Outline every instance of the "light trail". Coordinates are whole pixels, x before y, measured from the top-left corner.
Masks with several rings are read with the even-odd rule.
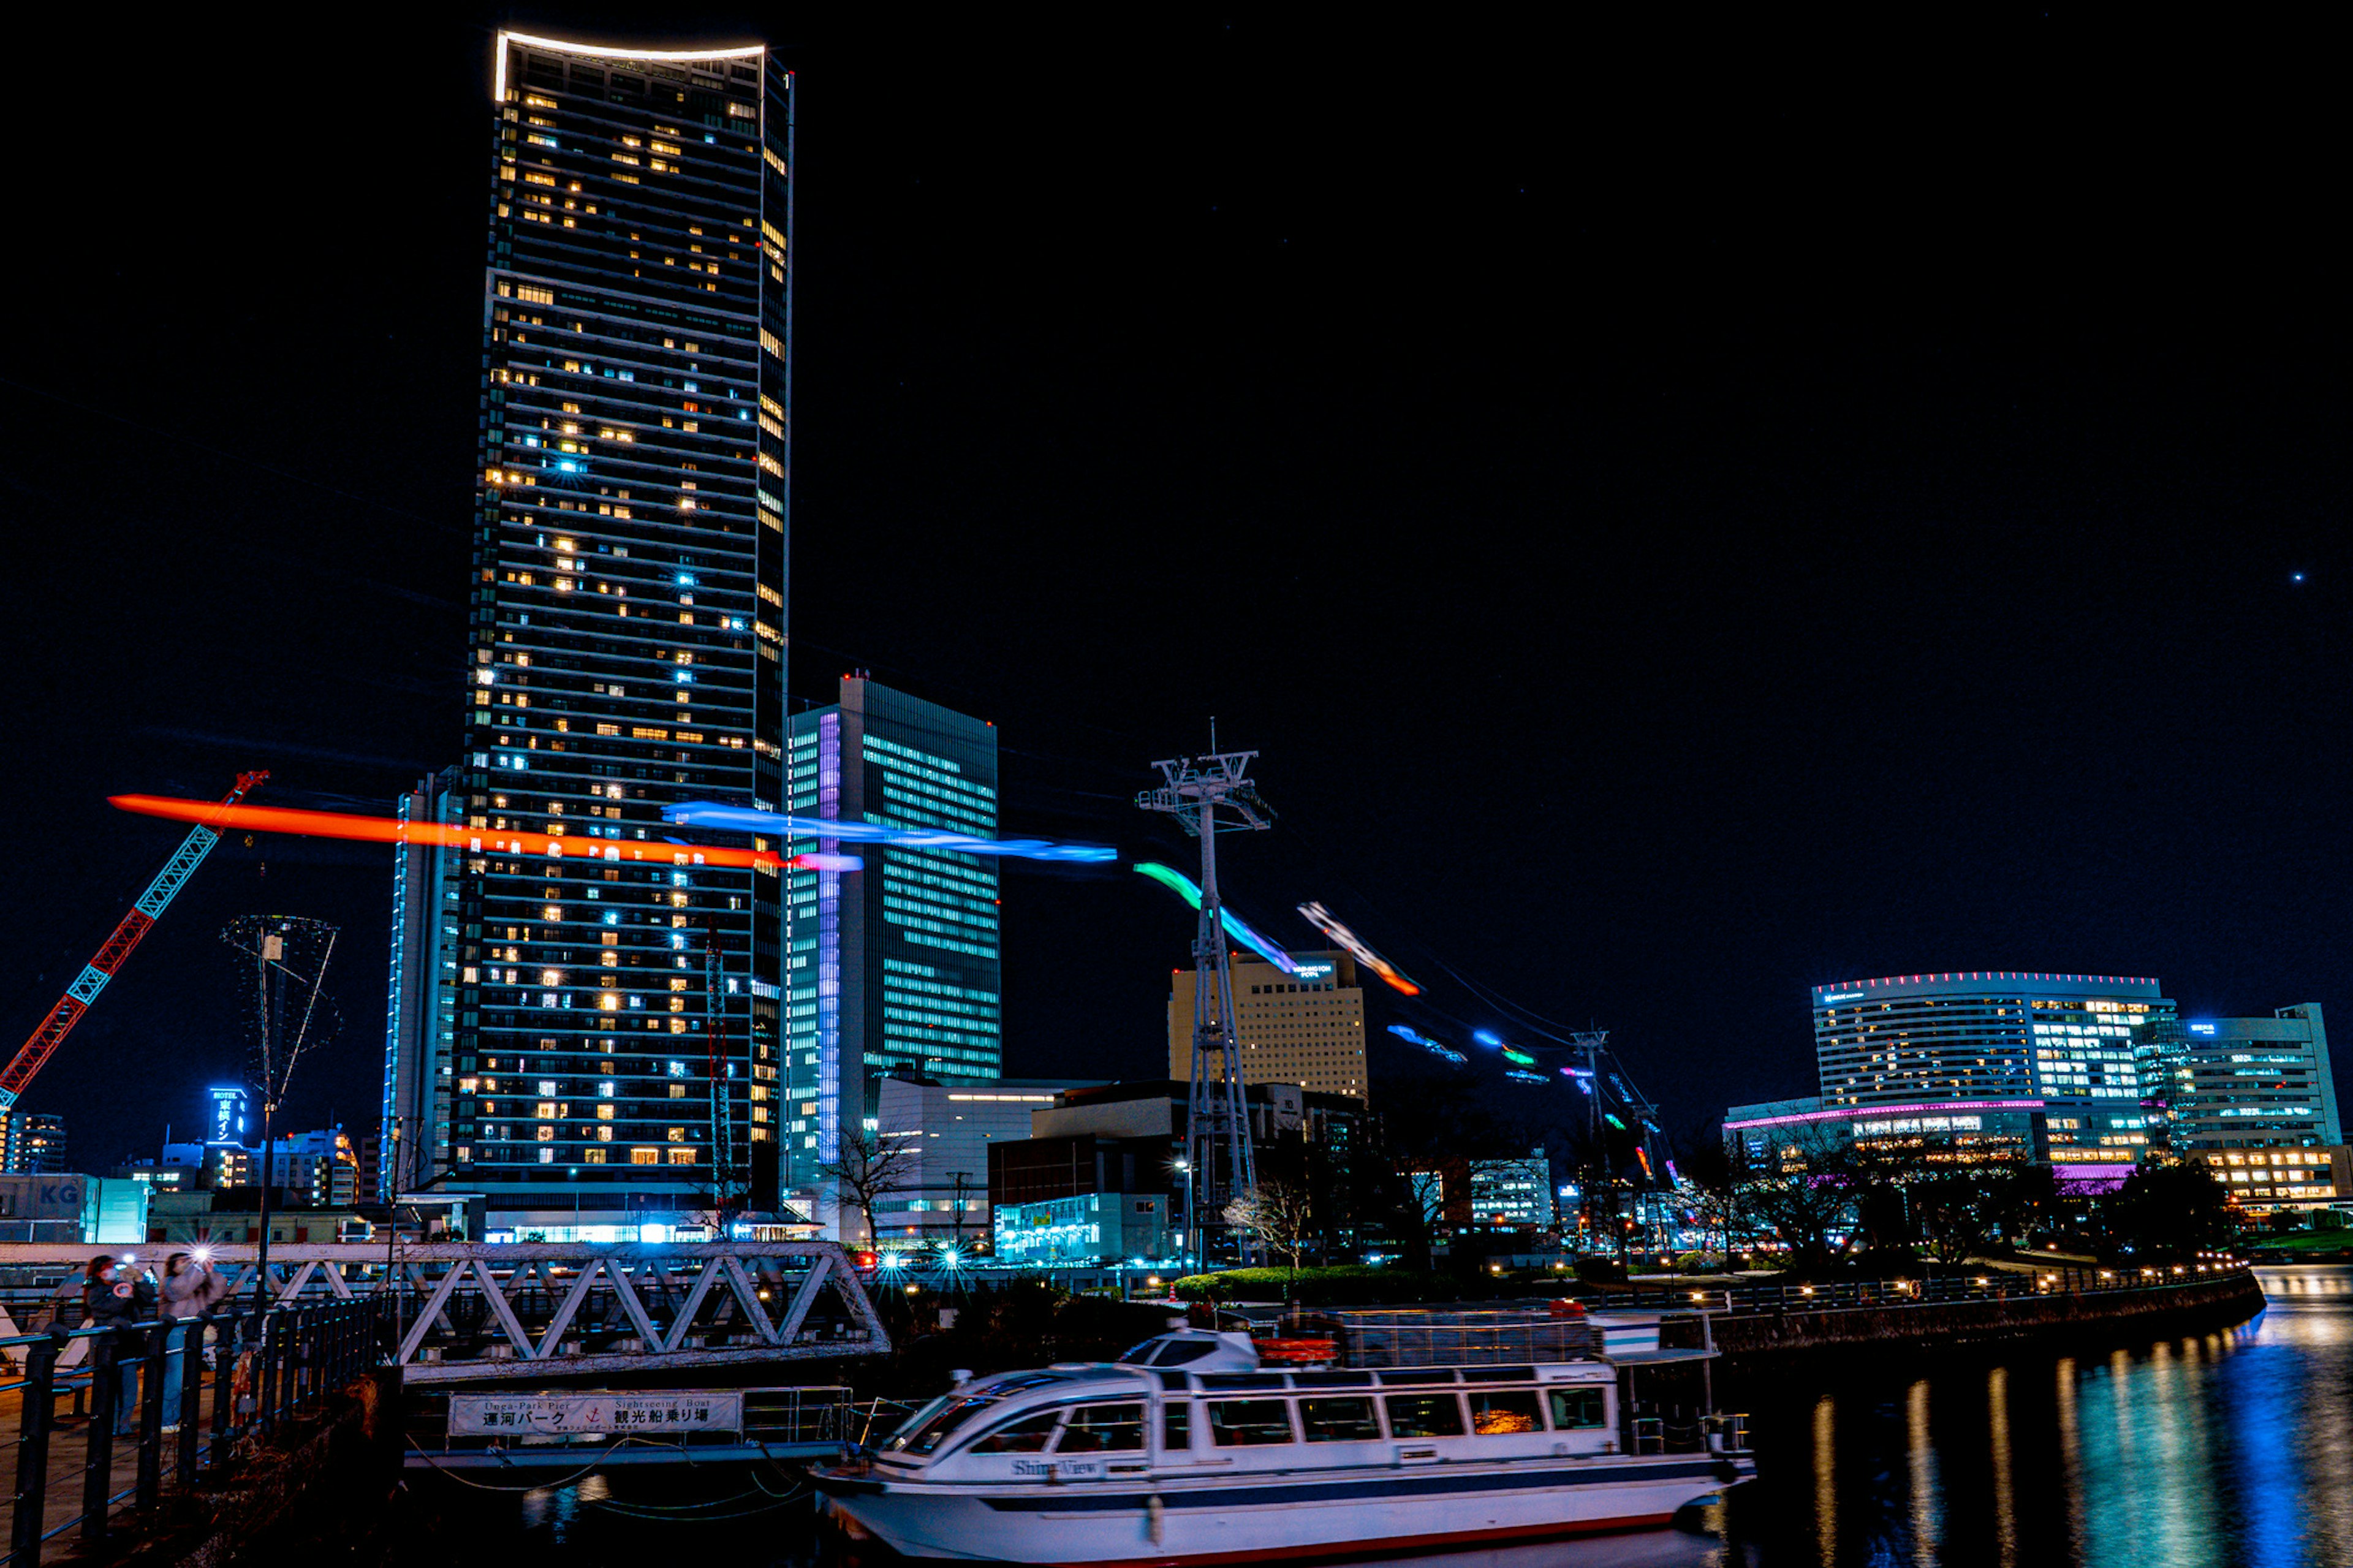
[[[788,858],[769,851],[721,847],[611,840],[509,830],[490,830],[443,824],[277,807],[238,805],[224,808],[215,802],[128,795],[110,797],[110,805],[132,813],[179,821],[206,821],[217,828],[372,842],[436,845],[482,855],[502,854],[627,864],[854,870],[863,867],[860,857],[808,855]]]
[[[1337,920],[1318,901],[1297,905],[1299,913],[1325,935],[1344,948],[1394,989],[1406,995],[1419,995],[1422,988],[1402,973]]]
[[[1464,1055],[1427,1036],[1403,1024],[1394,1024],[1388,1026],[1388,1032],[1457,1065],[1465,1065],[1468,1059]]]
[[[1221,923],[1227,933],[1286,973],[1297,973],[1298,966],[1289,955],[1246,925],[1221,905],[1219,912]],[[1185,875],[1157,862],[1139,862],[1132,868],[1177,893],[1189,905],[1198,911],[1202,902],[1201,889]]]
[[[725,831],[765,834],[788,838],[826,838],[847,842],[866,842],[913,848],[928,848],[984,857],[1018,858],[1045,861],[1099,863],[1117,861],[1118,852],[1108,847],[1059,843],[1039,839],[992,839],[945,830],[901,828],[880,824],[786,815],[710,802],[690,802],[662,808],[664,819],[675,825]]]

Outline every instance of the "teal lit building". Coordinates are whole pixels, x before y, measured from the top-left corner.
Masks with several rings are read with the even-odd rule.
[[[784,1184],[831,1234],[857,1241],[863,1220],[834,1193],[823,1168],[842,1158],[843,1139],[874,1134],[880,1079],[902,1068],[946,1084],[998,1079],[1002,1062],[997,866],[990,859],[934,848],[794,839],[787,855],[860,856],[860,869],[789,869],[784,890]],[[857,676],[844,677],[838,703],[792,716],[786,793],[791,814],[997,837],[997,763],[994,726]]]

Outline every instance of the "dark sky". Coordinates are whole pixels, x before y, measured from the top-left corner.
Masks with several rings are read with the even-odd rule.
[[[998,722],[1008,829],[1179,851],[1128,803],[1159,755],[1246,745],[1281,824],[1223,856],[1234,906],[1287,942],[1313,944],[1292,905],[1319,898],[1432,987],[1432,1029],[1497,1019],[1457,974],[1554,1020],[1605,1025],[1672,1128],[1814,1084],[1805,987],[1857,976],[1972,967],[2158,974],[2188,1011],[2353,1005],[2348,629],[2341,97],[2318,38],[2208,16],[2195,33],[2134,33],[2063,10],[1946,16],[1933,32],[1662,18],[1651,31],[1260,20],[1178,8],[1029,15],[792,8],[667,17],[665,37],[785,46],[800,69],[792,619],[797,695],[822,700],[849,667]],[[26,140],[13,164],[0,429],[10,689],[0,984],[8,1028],[28,1031],[179,837],[104,807],[109,792],[217,795],[238,768],[269,766],[276,803],[372,810],[453,753],[475,411],[491,28],[655,42],[626,16],[513,11],[338,34],[211,16],[142,36],[132,77],[23,74]],[[223,847],[24,1101],[67,1113],[85,1167],[149,1149],[242,1058],[237,976],[217,932],[235,913],[311,913],[345,927],[332,985],[343,1026],[299,1081],[294,1121],[372,1119],[381,1071],[388,863],[381,849],[276,839]],[[1133,1076],[1161,1071],[1167,972],[1186,958],[1189,917],[1126,871],[1091,880],[1013,872],[1004,902],[1008,1070]],[[108,39],[77,33],[54,58],[102,58]]]

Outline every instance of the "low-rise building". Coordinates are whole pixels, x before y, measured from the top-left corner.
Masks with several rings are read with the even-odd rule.
[[[1074,1079],[983,1079],[944,1082],[905,1071],[879,1080],[876,1137],[885,1144],[903,1146],[887,1192],[874,1204],[878,1244],[920,1240],[982,1240],[991,1236],[990,1150],[997,1144],[1031,1138],[1033,1112],[1055,1106],[1060,1094],[1101,1081]]]
[[[2341,1144],[2328,1147],[2313,1146],[2192,1151],[2185,1159],[2206,1166],[2229,1190],[2234,1202],[2252,1217],[2263,1217],[2283,1210],[2304,1212],[2342,1207],[2353,1202],[2353,1147]]]
[[[132,1245],[145,1238],[151,1184],[125,1178],[60,1173],[0,1174],[0,1241],[85,1245]]]

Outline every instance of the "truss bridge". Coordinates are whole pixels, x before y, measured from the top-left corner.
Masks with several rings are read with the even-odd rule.
[[[273,1304],[290,1308],[391,1293],[397,1330],[392,1355],[410,1384],[551,1378],[885,1354],[892,1347],[864,1287],[840,1247],[828,1242],[736,1242],[664,1244],[508,1243],[272,1244],[266,1290]],[[90,1256],[131,1254],[159,1271],[167,1255],[197,1247],[160,1243],[140,1247],[0,1243],[0,1337],[44,1328],[62,1289],[77,1310],[82,1266]],[[257,1299],[255,1247],[215,1243],[202,1249],[237,1289],[215,1313],[250,1309]]]

